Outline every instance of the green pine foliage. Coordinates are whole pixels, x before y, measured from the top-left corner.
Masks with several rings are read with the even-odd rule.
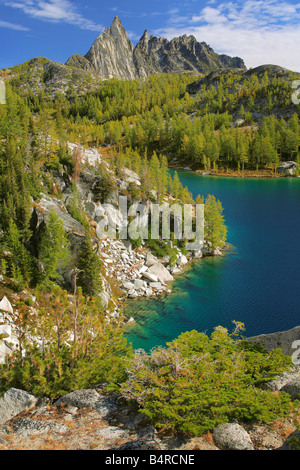
[[[79,269],[78,280],[79,285],[81,286],[84,294],[89,296],[93,296],[101,292],[102,288],[101,272],[101,268],[102,264],[100,259],[97,253],[93,248],[92,242],[89,234],[87,232],[86,236],[85,241],[79,255],[78,268]]]
[[[205,239],[210,245],[213,250],[218,247],[222,247],[225,245],[227,234],[227,229],[224,223],[223,208],[221,202],[212,195],[208,195],[205,201],[205,214],[204,218],[205,220],[204,229]]]
[[[239,341],[224,328],[217,327],[210,338],[204,334],[195,331],[184,333],[165,348],[155,348],[148,354],[143,350],[136,351],[133,358],[128,361],[128,379],[122,386],[122,396],[138,403],[142,412],[148,416],[154,425],[163,430],[172,430],[194,435],[200,435],[213,430],[215,426],[227,422],[237,421],[246,422],[269,422],[276,418],[286,416],[291,409],[290,397],[283,393],[279,395],[259,388],[261,384],[270,380],[290,366],[290,359],[283,356],[279,350],[267,352],[257,345],[244,341]]]
[[[43,267],[43,272],[47,279],[52,280],[56,280],[60,277],[59,270],[68,264],[70,257],[70,244],[62,222],[54,210],[53,208],[49,214],[47,223],[40,237],[39,250],[39,259]]]

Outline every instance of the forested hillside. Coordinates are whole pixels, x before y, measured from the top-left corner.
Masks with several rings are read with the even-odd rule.
[[[96,90],[79,95],[70,87],[65,94],[57,93],[54,98],[42,88],[25,92],[27,104],[31,111],[39,114],[42,109],[47,119],[50,131],[61,139],[80,142],[85,145],[97,146],[116,144],[123,153],[126,148],[134,149],[142,156],[147,150],[149,157],[154,150],[159,155],[165,155],[171,161],[187,162],[205,170],[221,168],[226,171],[249,169],[260,170],[270,166],[275,172],[280,162],[288,160],[299,161],[299,105],[293,104],[292,97],[294,90],[291,85],[300,75],[275,66],[266,66],[245,72],[237,70],[214,72],[200,79],[190,74],[153,76],[143,81],[121,81],[114,79],[102,83]],[[22,74],[21,67],[19,79],[12,69],[11,84],[19,87]]]

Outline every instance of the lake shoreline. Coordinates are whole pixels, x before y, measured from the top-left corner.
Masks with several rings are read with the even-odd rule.
[[[253,170],[253,173],[248,173],[252,170],[245,170],[244,174],[239,173],[235,171],[228,173],[224,171],[213,170],[195,169],[191,168],[187,166],[169,165],[169,169],[175,171],[182,171],[196,174],[199,176],[209,176],[225,178],[246,179],[268,179],[266,180],[277,179],[290,178],[295,179],[300,178],[300,176],[292,175],[287,175],[279,173],[274,174],[263,172],[257,172]]]

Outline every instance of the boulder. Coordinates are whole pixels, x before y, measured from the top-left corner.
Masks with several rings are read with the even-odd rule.
[[[146,257],[146,263],[145,263],[147,267],[151,267],[152,266],[158,262],[158,259],[155,257],[150,253],[148,253]]]
[[[84,147],[80,145],[74,143],[68,142],[68,145],[69,151],[72,155],[76,152],[78,152],[80,156],[82,162],[87,164],[90,166],[98,166],[102,161],[102,156],[98,151],[97,149],[93,149],[91,148],[87,149]]]
[[[124,174],[124,178],[127,183],[133,183],[137,185],[137,186],[141,186],[140,178],[138,174],[131,170],[127,168],[124,168],[123,170]]]
[[[123,283],[122,287],[127,290],[130,291],[134,289],[135,287],[136,286],[132,283],[130,282],[127,282]]]
[[[149,284],[149,288],[150,286],[152,289],[161,290],[162,290],[166,287],[162,285],[161,282],[152,282]]]
[[[54,403],[55,406],[63,405],[75,407],[82,409],[83,408],[91,408],[95,410],[101,417],[101,418],[105,418],[111,414],[115,410],[117,406],[115,400],[111,398],[100,395],[96,390],[92,389],[86,389],[84,390],[77,390],[66,395],[61,398]]]
[[[144,277],[152,282],[158,282],[158,280],[157,276],[153,274],[148,270],[142,273],[143,277]]]
[[[173,281],[174,279],[170,272],[168,271],[164,265],[160,263],[157,263],[153,265],[148,269],[148,273],[155,276],[159,282],[164,283]],[[153,282],[158,282],[155,280],[153,280]],[[145,276],[146,273],[142,274]]]
[[[203,256],[203,254],[201,250],[197,250],[199,251],[194,251],[193,253],[193,257],[196,259],[201,259]]]
[[[133,289],[128,292],[128,297],[132,299],[134,299],[138,297],[138,293]]]
[[[121,240],[122,243],[124,247],[123,249],[125,249],[129,252],[133,251],[132,250],[132,242],[131,244],[130,240]]]
[[[283,174],[287,176],[292,176],[296,174],[297,167],[297,163],[293,161],[289,161],[287,162],[282,162],[278,167],[278,173]]]
[[[254,450],[252,442],[249,435],[245,429],[236,423],[227,423],[219,426],[214,429],[213,433],[213,437],[215,442],[217,446],[224,450]]]
[[[0,311],[7,312],[5,313],[13,314],[13,309],[11,304],[7,298],[7,297],[4,296],[0,303]]]
[[[5,324],[7,325],[0,325],[0,335],[2,339],[10,338],[9,337],[13,334],[12,333],[11,325]]]
[[[85,211],[88,216],[92,219],[95,219],[96,209],[96,204],[92,202],[86,202],[85,205]]]
[[[188,261],[185,255],[182,255],[182,257],[181,255],[177,261],[177,265],[180,266],[184,266],[188,264]]]
[[[38,420],[26,417],[20,417],[13,422],[12,427],[14,432],[19,434],[23,437],[34,434],[39,434],[47,432],[67,433],[69,430],[68,426],[48,420],[46,421]]]
[[[17,415],[26,409],[34,407],[37,403],[37,399],[32,395],[24,391],[12,388],[5,393],[3,398],[0,398],[0,425],[4,423]]]
[[[143,439],[139,439],[134,441],[130,441],[118,447],[111,450],[122,451],[152,451],[156,451],[161,449],[160,445],[158,442],[154,441],[148,441]]]
[[[145,282],[142,280],[135,280],[134,283],[134,288],[138,290],[144,287],[145,287]]]
[[[284,389],[282,388],[289,384],[296,381],[296,382],[300,383],[300,365],[294,367],[289,370],[284,372],[280,375],[279,375],[273,380],[264,384],[262,384],[260,388],[264,390],[269,390],[273,392],[274,392]]]
[[[82,225],[69,214],[61,201],[44,194],[37,204],[35,204],[34,210],[32,218],[32,226],[36,231],[44,221],[47,225],[47,221],[51,210],[55,211],[59,218],[63,223],[65,231],[68,233],[73,233],[80,236],[85,237],[85,231]]]
[[[290,395],[292,401],[299,400],[300,400],[300,379],[298,378],[297,378],[289,382],[280,389],[280,391],[284,392]]]
[[[103,205],[99,205],[95,207],[94,219],[95,217],[96,222],[100,222],[105,216],[105,209],[101,206]]]
[[[108,306],[111,299],[111,297],[109,293],[104,291],[100,292],[97,295],[101,300],[102,305],[105,310]]]

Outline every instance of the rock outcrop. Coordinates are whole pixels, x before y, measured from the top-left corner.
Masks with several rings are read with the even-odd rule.
[[[295,344],[298,340],[300,343],[300,326],[291,329],[286,331],[273,333],[264,335],[260,335],[255,337],[248,338],[249,341],[256,342],[261,344],[269,351],[279,348],[281,349],[283,354],[288,356],[292,356],[296,350]]]
[[[279,166],[277,170],[279,171],[277,172],[288,176],[293,176],[296,174],[297,168],[297,163],[293,161],[288,161],[290,162],[282,162]]]
[[[115,17],[111,27],[106,28],[98,37],[88,52],[85,56],[75,55],[71,57],[66,64],[96,74],[103,79],[107,79],[115,77],[124,80],[128,80],[144,78],[154,74],[191,72],[202,73],[207,73],[213,70],[237,68],[246,69],[243,60],[237,57],[233,58],[215,53],[212,48],[204,42],[199,43],[194,36],[185,35],[171,40],[150,36],[147,29],[135,48],[129,38],[119,18]]]

